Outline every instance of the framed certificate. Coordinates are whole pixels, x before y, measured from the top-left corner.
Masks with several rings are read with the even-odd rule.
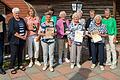
[[[94,30],[96,31],[91,32],[92,40],[93,38],[94,43],[98,42],[102,40],[101,36],[99,35],[99,31],[98,30]]]
[[[3,22],[0,22],[0,32],[3,32]]]
[[[82,31],[76,30],[75,33],[74,41],[79,42],[81,42],[82,44],[83,40],[83,35],[84,31]]]
[[[50,39],[48,38],[53,38],[53,35],[52,35],[54,32],[54,28],[52,27],[48,27],[47,29],[46,27],[45,38],[48,39],[46,38]]]

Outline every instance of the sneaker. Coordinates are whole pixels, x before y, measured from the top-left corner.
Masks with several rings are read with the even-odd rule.
[[[67,58],[65,58],[65,62],[69,63],[71,61]]]
[[[77,64],[77,67],[80,68],[81,68],[81,66],[78,62]]]
[[[114,65],[111,65],[110,68],[112,69],[114,69],[118,66]]]
[[[41,63],[39,61],[35,61],[35,65],[41,66]]]
[[[71,69],[73,69],[75,65],[74,63],[71,63]]]
[[[110,61],[109,64],[107,61],[105,65],[111,66],[111,65]]]
[[[88,60],[91,61],[92,59],[92,57],[89,57]]]
[[[49,67],[49,69],[52,73],[54,71],[53,67]]]
[[[28,67],[32,67],[33,66],[33,62],[30,62],[28,66]]]
[[[92,63],[91,68],[94,69],[96,65],[94,63],[93,65]]]
[[[60,58],[58,63],[61,64],[62,64],[62,59]]]
[[[44,72],[47,68],[47,67],[45,64],[43,68],[42,68]]]
[[[103,72],[104,69],[104,66],[100,66],[100,68]]]

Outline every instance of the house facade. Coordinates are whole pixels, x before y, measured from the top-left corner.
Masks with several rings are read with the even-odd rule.
[[[48,5],[52,5],[55,11],[55,15],[57,15],[58,16],[60,11],[64,10],[66,11],[68,16],[66,17],[70,18],[70,15],[74,12],[72,8],[72,4],[81,4],[78,6],[80,6],[84,14],[83,13],[83,18],[87,19],[89,15],[89,11],[90,9],[94,9],[95,10],[97,14],[99,14],[103,15],[105,7],[106,8],[110,8],[111,12],[112,12],[112,16],[114,16],[116,18],[117,22],[118,33],[117,37],[120,41],[120,1],[118,0],[103,0],[105,1],[99,0],[1,0],[0,3],[0,13],[3,13],[7,15],[7,21],[9,20],[12,15],[12,12],[11,14],[10,9],[12,9],[14,7],[19,7],[21,10],[21,17],[25,17],[27,14],[29,6],[35,7],[34,8],[36,11],[38,16],[40,16],[44,15],[44,14],[46,11]]]

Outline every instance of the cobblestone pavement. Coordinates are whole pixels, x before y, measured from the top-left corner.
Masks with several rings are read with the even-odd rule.
[[[69,63],[65,63],[65,62],[61,65],[59,65],[55,66],[55,71],[53,72],[48,71],[50,70],[44,71],[42,69],[43,65],[41,66],[34,66],[31,68],[27,68],[25,72],[21,71],[17,71],[19,72],[16,74],[11,74],[9,69],[8,71],[7,69],[7,74],[5,75],[0,75],[0,80],[120,80],[120,56],[118,56],[118,64],[116,69],[112,70],[108,67],[110,66],[105,66],[105,70],[103,71],[100,70],[99,66],[95,66],[97,67],[94,69],[90,69],[91,63],[91,61],[87,61],[89,60],[83,58],[84,57],[88,55],[86,54],[84,54],[85,49],[84,51],[83,49],[83,52],[81,52],[85,55],[82,58],[82,64],[82,68],[79,69],[76,67],[73,69],[70,68],[70,64]],[[119,53],[120,49],[119,48],[120,46],[117,46],[117,50]]]

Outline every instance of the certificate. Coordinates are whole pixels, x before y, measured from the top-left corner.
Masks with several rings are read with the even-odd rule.
[[[46,28],[45,37],[46,39],[53,38],[53,35],[52,35],[54,32],[54,28],[52,27],[53,28],[50,27],[48,28]]]
[[[93,31],[95,32],[91,32],[92,40],[93,38],[94,43],[98,42],[102,40],[101,36],[99,35],[99,31],[97,30]]]
[[[0,22],[0,32],[3,32],[3,22]]]
[[[83,35],[84,31],[80,31],[78,30],[74,32],[76,33],[75,34],[74,41],[79,42],[83,42]]]

